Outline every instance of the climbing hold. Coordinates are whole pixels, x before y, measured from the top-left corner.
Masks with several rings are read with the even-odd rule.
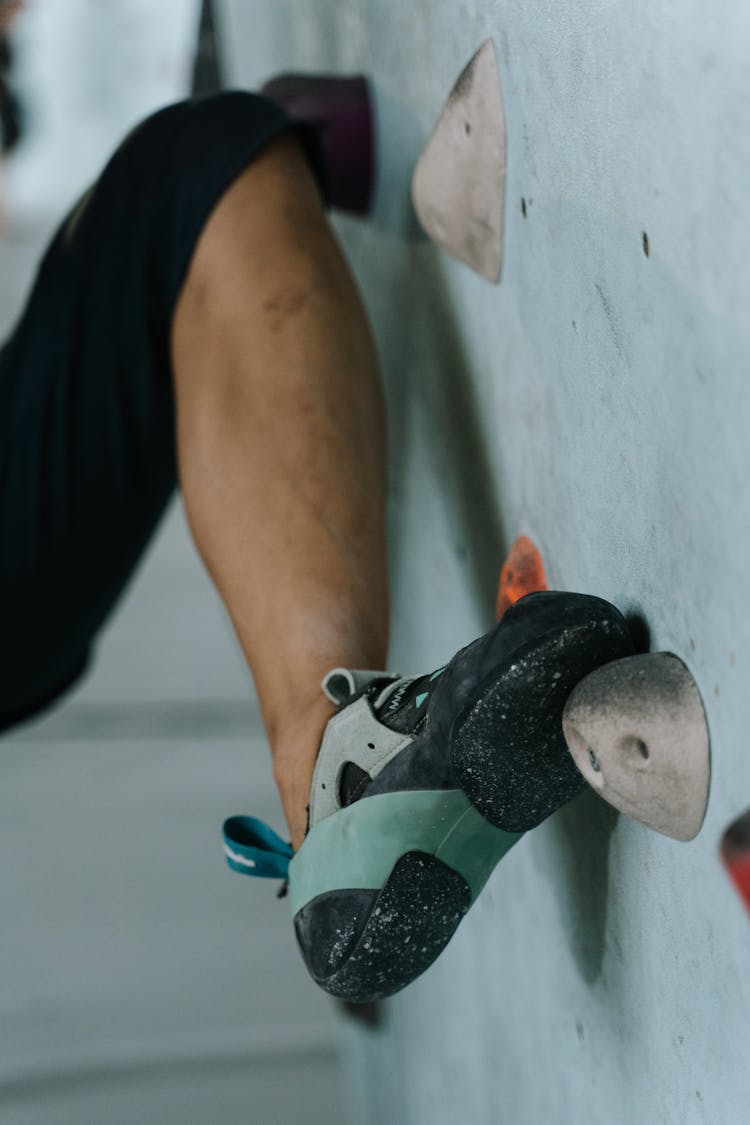
[[[261,92],[279,105],[291,116],[316,126],[324,160],[327,197],[332,207],[361,216],[369,214],[374,188],[376,156],[373,105],[368,82],[363,76],[345,77],[289,73],[275,77],[261,88]]]
[[[680,659],[670,652],[631,656],[604,665],[584,678],[571,693],[563,714],[563,730],[569,749],[580,771],[600,796],[619,810],[659,832],[679,840],[691,840],[700,830],[707,804],[710,773],[709,734],[702,701],[691,673]]]
[[[504,614],[514,603],[527,594],[548,589],[542,558],[540,553],[529,537],[522,535],[513,544],[507,556],[500,573],[495,608],[495,618],[499,622]]]
[[[456,82],[434,130],[416,165],[412,182],[412,197],[418,218],[428,236],[450,254],[491,282],[499,282],[502,254],[502,227],[505,167],[505,128],[499,80],[493,43],[487,39],[468,63]]]
[[[721,853],[722,859],[738,891],[746,906],[750,911],[750,810],[747,811],[730,824],[723,837],[721,845]]]

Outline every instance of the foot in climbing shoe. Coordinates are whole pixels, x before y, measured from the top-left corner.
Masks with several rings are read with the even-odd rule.
[[[274,78],[262,87],[261,92],[279,105],[291,116],[317,127],[324,157],[327,196],[332,207],[359,215],[369,214],[375,171],[374,138],[372,104],[367,81],[362,77],[342,77],[289,74]]]
[[[309,832],[289,866],[289,883],[297,939],[310,974],[327,992],[350,1001],[367,1002],[390,996],[421,974],[443,950],[499,860],[522,835],[586,788],[567,748],[562,729],[562,711],[573,688],[596,667],[633,653],[632,639],[621,613],[604,600],[579,594],[541,592],[520,599],[494,629],[459,652],[442,670],[409,679],[383,673],[335,669],[324,681],[324,690],[340,709],[327,725],[311,787]]]

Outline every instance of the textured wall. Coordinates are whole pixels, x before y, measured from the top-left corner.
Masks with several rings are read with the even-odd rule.
[[[509,540],[526,530],[542,548],[553,585],[594,592],[647,615],[654,648],[671,648],[689,663],[704,693],[713,735],[714,775],[708,818],[699,839],[685,846],[658,837],[585,797],[523,841],[500,868],[449,950],[421,981],[389,1005],[387,1028],[352,1047],[367,1121],[532,1125],[592,1122],[613,1125],[740,1125],[750,1114],[750,1072],[747,1067],[748,923],[716,859],[723,826],[750,801],[745,735],[750,727],[750,627],[745,609],[750,537],[745,485],[750,475],[748,362],[750,118],[749,9],[738,0],[611,3],[587,0],[530,3],[430,0],[306,0],[225,0],[224,22],[235,81],[251,84],[282,68],[367,70],[377,85],[384,162],[376,217],[370,224],[339,223],[375,323],[391,405],[394,608],[394,663],[405,671],[433,666],[489,623],[497,567]],[[495,289],[444,257],[415,232],[407,194],[411,166],[457,73],[487,35],[496,42],[507,116],[508,152],[505,271]]]

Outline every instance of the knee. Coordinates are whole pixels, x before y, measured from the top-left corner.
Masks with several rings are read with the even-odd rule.
[[[286,132],[271,140],[240,173],[218,201],[207,225],[210,240],[220,248],[224,254],[243,255],[252,252],[254,257],[261,255],[265,247],[297,246],[301,250],[324,229],[328,227],[322,196],[318,184],[300,140],[291,132]]]
[[[236,178],[216,203],[197,239],[183,292],[188,302],[196,302],[204,314],[212,310],[221,317],[242,311],[248,316],[253,295],[292,279],[297,286],[313,285],[326,270],[332,254],[338,253],[327,219],[321,193],[302,146],[293,133],[285,133],[271,141],[262,151]]]

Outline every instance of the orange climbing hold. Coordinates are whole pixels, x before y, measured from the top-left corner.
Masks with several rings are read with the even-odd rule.
[[[495,611],[498,622],[510,606],[527,594],[548,588],[542,558],[534,543],[526,536],[520,536],[511,547],[500,573]]]

